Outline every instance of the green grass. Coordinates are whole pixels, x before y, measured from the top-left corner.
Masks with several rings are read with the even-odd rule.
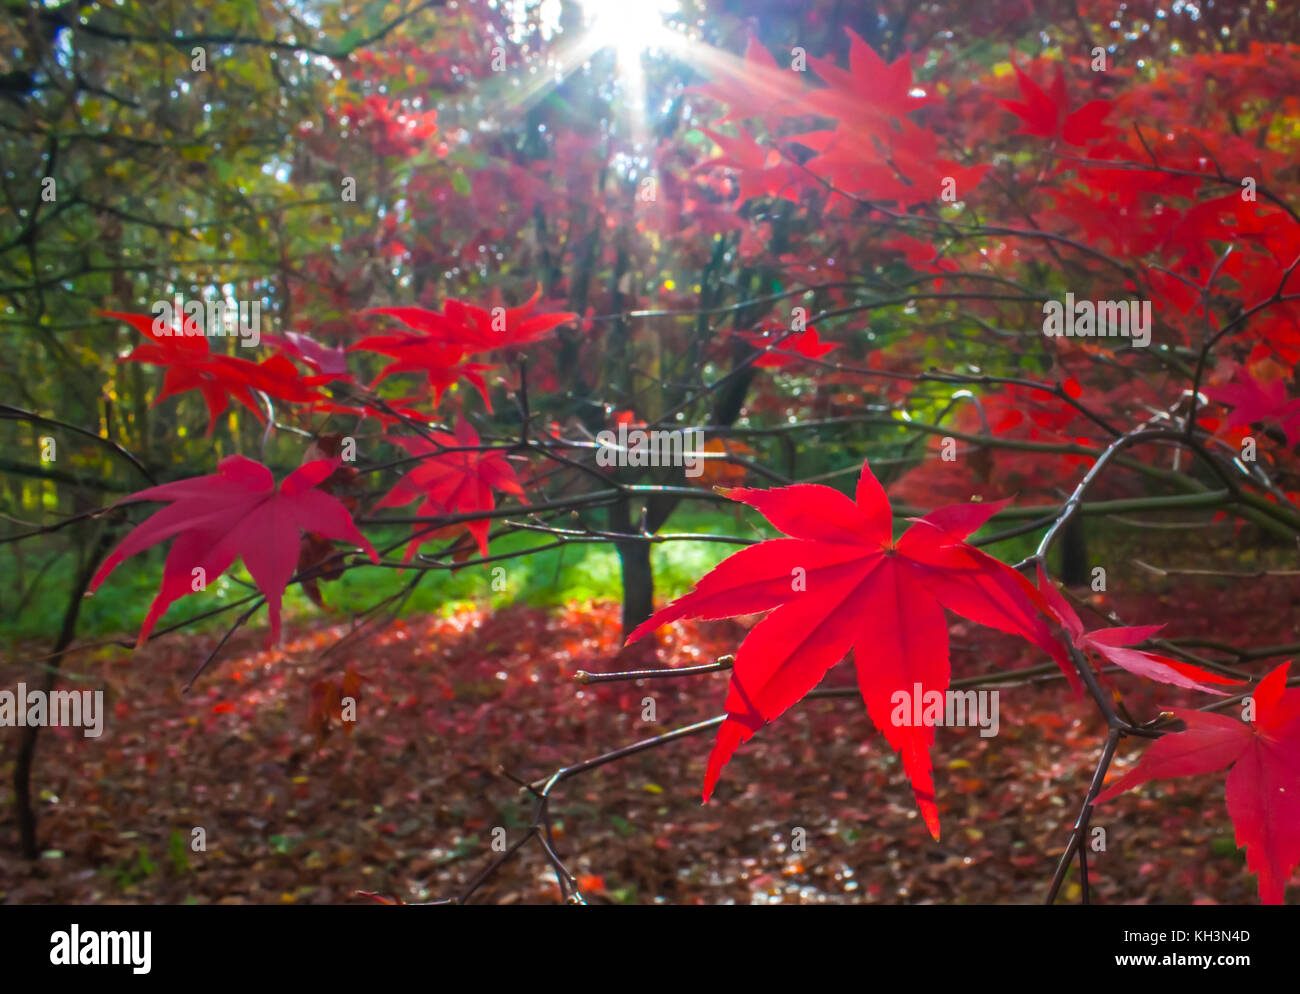
[[[571,600],[619,599],[621,587],[617,554],[609,544],[574,544],[513,559],[456,570],[427,572],[403,607],[403,613],[424,613],[450,609],[467,602],[499,604],[522,602],[538,606],[560,605]],[[53,639],[59,628],[76,565],[67,553],[46,570],[31,593],[27,593],[43,563],[58,550],[25,551],[22,589],[12,546],[0,547],[0,640]],[[163,552],[157,551],[123,562],[93,596],[83,602],[77,628],[79,639],[137,632],[161,581]],[[657,600],[683,594],[705,572],[740,546],[711,542],[675,542],[656,545],[652,551]],[[364,565],[320,586],[335,617],[344,618],[404,589],[415,573]],[[157,627],[162,628],[220,606],[239,601],[253,590],[247,573],[241,566],[211,583],[207,590],[175,602]],[[738,522],[731,513],[683,509],[672,516],[664,531],[764,537],[775,533],[754,527],[762,522],[756,513],[747,514]],[[492,540],[492,556],[549,543],[550,535],[515,533]],[[284,598],[285,619],[319,616],[320,612],[294,584]],[[228,626],[242,608],[198,622],[191,630],[206,631]],[[377,546],[399,540],[405,532],[394,530],[370,535]],[[253,624],[266,625],[264,606],[250,619]],[[400,559],[401,549],[385,558]]]

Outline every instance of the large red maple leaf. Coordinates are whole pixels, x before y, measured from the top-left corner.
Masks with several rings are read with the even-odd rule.
[[[1226,782],[1225,800],[1238,847],[1245,846],[1248,869],[1257,874],[1261,902],[1281,905],[1285,887],[1300,860],[1300,689],[1285,689],[1289,661],[1278,666],[1259,683],[1252,696],[1255,712],[1249,724],[1224,715],[1185,709],[1171,709],[1187,726],[1186,730],[1162,736],[1147,749],[1137,767],[1104,790],[1095,803],[1105,803],[1121,793],[1151,780],[1208,773],[1231,766]]]
[[[705,575],[691,592],[663,608],[629,635],[629,644],[671,621],[689,618],[715,619],[776,609],[753,628],[737,651],[723,721],[708,763],[703,793],[707,802],[723,768],[737,747],[807,694],[852,647],[860,689],[871,719],[901,757],[927,827],[937,840],[939,825],[931,767],[934,726],[894,723],[896,692],[945,693],[949,682],[948,636],[944,608],[985,625],[1023,636],[1049,653],[1074,681],[1078,681],[1046,620],[1046,604],[1026,577],[962,541],[1008,502],[955,505],[932,512],[894,541],[891,509],[882,487],[864,462],[854,501],[831,487],[804,484],[766,490],[743,488],[720,492],[757,509],[788,538],[771,539],[742,550]]]
[[[424,457],[377,503],[376,508],[403,506],[422,497],[417,513],[423,516],[438,516],[490,511],[495,508],[494,491],[509,493],[524,499],[524,492],[513,470],[502,451],[473,451],[480,446],[479,435],[463,420],[457,423],[455,435],[430,431],[427,437],[396,437],[388,439],[414,456]],[[482,555],[487,556],[490,519],[485,518],[430,532],[425,526],[417,525],[404,557],[408,562],[421,544],[463,528],[473,537]]]
[[[234,454],[220,461],[217,473],[140,490],[118,502],[163,501],[172,502],[136,526],[105,560],[88,587],[93,593],[121,562],[167,539],[175,538],[165,562],[162,582],[139,633],[138,644],[143,644],[157,621],[175,600],[205,588],[240,557],[268,603],[271,645],[279,640],[281,599],[299,561],[300,531],[326,538],[350,541],[362,547],[376,564],[379,558],[369,541],[358,530],[342,501],[316,488],[340,465],[336,459],[317,459],[302,465],[277,486],[271,471],[259,462]]]

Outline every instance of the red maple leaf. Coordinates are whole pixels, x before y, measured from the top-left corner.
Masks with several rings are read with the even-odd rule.
[[[784,329],[755,332],[739,332],[740,337],[757,349],[763,350],[772,345],[774,351],[764,355],[753,361],[752,365],[759,368],[770,368],[783,369],[799,363],[797,356],[817,359],[840,347],[837,343],[822,343],[814,327],[809,326],[805,331],[791,335]],[[798,355],[786,355],[787,351]]]
[[[540,288],[528,301],[516,308],[496,307],[485,309],[452,299],[446,300],[443,313],[415,307],[379,308],[364,312],[392,316],[415,330],[426,334],[436,341],[460,346],[465,352],[474,353],[524,345],[539,340],[557,326],[579,316],[573,312],[534,313],[541,294]]]
[[[980,183],[989,165],[964,166],[939,156],[936,134],[904,118],[898,124],[877,132],[844,122],[833,131],[818,131],[792,135],[784,140],[803,145],[819,154],[804,164],[808,171],[831,185],[839,193],[881,201],[895,201],[905,206],[934,201],[950,188],[958,200]]]
[[[1237,685],[1246,682],[1227,677],[1182,661],[1131,647],[1155,635],[1164,625],[1114,627],[1085,632],[1083,623],[1068,602],[1048,579],[1040,564],[1038,568],[1038,585],[1052,613],[1061,622],[1075,647],[1086,653],[1093,653],[1134,674],[1173,685],[1223,696],[1227,693],[1203,684]]]
[[[849,70],[845,71],[828,59],[809,57],[808,61],[816,73],[829,84],[827,88],[808,92],[803,103],[809,112],[834,118],[857,127],[882,127],[891,119],[900,120],[908,113],[933,103],[935,99],[916,92],[910,53],[905,53],[891,63],[886,63],[872,47],[851,29],[844,28],[850,40]]]
[[[1049,652],[1067,674],[1074,675],[1045,619],[1046,604],[1027,578],[962,541],[1008,502],[955,505],[932,512],[894,541],[891,509],[883,489],[864,461],[854,501],[831,487],[803,484],[767,490],[745,488],[719,492],[756,508],[788,538],[772,539],[741,550],[703,577],[691,592],[663,608],[629,635],[629,644],[671,621],[689,618],[715,619],[776,609],[751,630],[736,654],[723,722],[708,763],[703,793],[707,802],[726,762],[762,725],[777,718],[816,686],[825,673],[852,648],[860,687],[871,720],[900,755],[928,829],[937,840],[939,825],[931,767],[934,726],[895,722],[897,692],[944,695],[949,683],[948,641],[944,607],[984,625],[1023,636]]]
[[[349,347],[349,351],[369,351],[392,357],[395,361],[386,366],[371,383],[371,389],[388,377],[403,372],[423,373],[433,393],[434,404],[439,403],[444,392],[462,377],[474,386],[483,400],[487,411],[492,412],[491,399],[482,373],[493,368],[491,365],[463,361],[466,354],[464,348],[457,344],[443,344],[422,333],[401,333],[393,335],[370,336]]]
[[[801,107],[809,113],[836,119],[837,128],[787,136],[784,140],[801,144],[820,154],[805,163],[806,169],[842,193],[878,201],[893,201],[907,207],[954,194],[958,200],[979,183],[989,166],[966,167],[940,157],[935,133],[918,125],[908,114],[936,102],[937,98],[926,96],[914,80],[910,54],[904,54],[888,65],[857,33],[845,28],[850,40],[849,69],[844,71],[828,59],[809,58],[810,66],[829,84],[827,88],[806,93]]]
[[[122,561],[168,539],[175,538],[165,562],[161,586],[142,625],[137,644],[143,644],[157,621],[174,601],[206,587],[240,558],[268,603],[271,645],[279,640],[281,599],[299,561],[300,532],[357,543],[377,563],[379,558],[368,540],[357,529],[343,502],[316,488],[339,466],[338,460],[320,459],[302,465],[277,485],[269,469],[256,461],[234,454],[219,462],[218,473],[174,482],[139,491],[118,502],[163,501],[172,502],[136,526],[112,552],[95,575],[89,588],[93,593]]]
[[[277,349],[285,356],[298,359],[314,369],[326,379],[352,379],[347,369],[345,350],[341,346],[328,347],[304,333],[289,331],[282,335],[262,334],[261,342]]]
[[[1073,112],[1068,111],[1069,103],[1063,71],[1059,64],[1049,90],[1045,92],[1030,76],[1014,65],[1023,101],[998,100],[998,102],[1022,120],[1022,129],[1017,133],[1049,138],[1061,137],[1067,144],[1078,145],[1104,138],[1111,132],[1102,122],[1112,108],[1111,101],[1092,100]]]
[[[1102,792],[1095,803],[1105,803],[1121,793],[1150,780],[1209,773],[1231,766],[1226,782],[1226,803],[1238,847],[1245,846],[1247,867],[1258,876],[1260,899],[1265,904],[1283,904],[1284,888],[1300,860],[1300,689],[1285,689],[1289,661],[1280,665],[1261,680],[1252,696],[1255,712],[1249,724],[1227,716],[1186,709],[1172,709],[1172,713],[1188,725],[1186,730],[1162,736],[1147,749],[1137,767]]]
[[[748,200],[770,196],[797,202],[800,187],[807,184],[800,170],[791,164],[783,161],[780,152],[758,144],[749,133],[738,127],[738,136],[734,138],[723,135],[706,128],[699,129],[723,150],[723,156],[708,160],[697,167],[697,171],[725,167],[736,172],[737,186],[736,207]]]
[[[1222,386],[1206,388],[1204,392],[1210,399],[1234,408],[1223,427],[1229,429],[1254,423],[1275,423],[1285,436],[1288,446],[1295,446],[1300,439],[1300,399],[1288,398],[1284,381],[1280,378],[1263,385],[1245,369],[1238,367],[1231,382]]]
[[[783,116],[783,109],[800,94],[801,88],[798,77],[789,69],[780,67],[773,56],[751,32],[748,40],[743,63],[737,65],[733,56],[715,51],[711,53],[703,68],[714,76],[714,81],[703,85],[689,87],[683,92],[707,97],[728,106],[728,113],[714,123],[760,118],[770,127]]]
[[[228,408],[229,398],[233,398],[250,410],[259,421],[266,421],[261,408],[253,394],[255,390],[285,401],[306,403],[324,399],[323,395],[312,388],[314,381],[306,380],[284,355],[276,355],[260,363],[212,353],[208,342],[193,318],[187,315],[181,328],[155,329],[155,316],[147,314],[100,311],[100,315],[126,321],[152,341],[138,346],[122,360],[166,367],[163,387],[151,406],[155,406],[171,396],[190,390],[199,390],[209,413],[208,435],[212,432],[217,417]]]
[[[428,436],[398,437],[387,439],[412,455],[425,457],[412,469],[381,499],[376,508],[403,506],[422,497],[417,513],[424,517],[464,514],[495,509],[494,490],[514,494],[523,499],[524,493],[513,469],[502,451],[470,451],[480,446],[479,437],[467,421],[457,423],[455,435],[429,431]],[[485,518],[431,531],[422,525],[413,526],[415,533],[403,559],[408,563],[421,544],[464,528],[473,537],[482,555],[487,556],[490,519]],[[443,452],[440,446],[461,451]]]

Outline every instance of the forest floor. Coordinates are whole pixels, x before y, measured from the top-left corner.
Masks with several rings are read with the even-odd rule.
[[[289,626],[279,650],[263,649],[264,631],[240,632],[187,695],[181,690],[218,635],[167,636],[132,654],[116,648],[78,654],[65,665],[76,686],[104,689],[108,717],[101,738],[87,738],[77,729],[43,729],[36,768],[43,857],[30,863],[17,857],[11,781],[18,728],[0,728],[0,903],[352,903],[365,891],[413,903],[453,897],[494,857],[493,839],[520,840],[533,806],[506,774],[531,782],[563,766],[720,713],[727,674],[580,686],[573,672],[624,669],[640,663],[618,655],[618,611],[611,603],[573,603],[564,608],[471,609],[406,617],[324,653],[350,629],[324,621]],[[626,903],[1041,903],[1105,738],[1101,718],[1058,679],[1000,688],[998,735],[984,739],[975,728],[939,729],[933,755],[943,834],[936,844],[925,829],[899,763],[854,697],[804,701],[739,749],[710,804],[700,805],[709,731],[591,770],[560,785],[551,802],[556,847],[591,901]],[[1100,809],[1092,824],[1105,829],[1105,851],[1090,852],[1091,896],[1100,903],[1255,903],[1257,887],[1233,841],[1220,776],[1155,783]],[[1170,621],[1168,634],[1276,644],[1295,641],[1300,594],[1291,578],[1202,582],[1199,603],[1154,592],[1124,598],[1125,620]],[[560,898],[554,874],[534,839],[475,891],[475,903],[550,902]],[[1025,644],[954,619],[951,630],[954,677],[1042,662]],[[660,633],[659,663],[697,666],[734,650],[752,620],[674,625]],[[1168,706],[1199,706],[1209,699],[1124,676],[1116,683],[1139,721]],[[320,693],[350,667],[361,680],[357,719],[347,734],[334,720],[321,732]],[[32,668],[0,661],[0,688],[34,680]],[[1143,746],[1126,741],[1110,776],[1130,768]],[[824,685],[854,686],[852,666],[834,667]],[[1076,867],[1063,890],[1063,900],[1079,900]],[[1250,664],[1260,675],[1281,660]]]

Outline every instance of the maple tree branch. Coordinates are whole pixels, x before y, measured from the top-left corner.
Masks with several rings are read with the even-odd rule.
[[[173,47],[187,52],[193,45],[246,46],[284,52],[302,52],[338,59],[345,58],[358,49],[374,45],[420,12],[445,5],[446,0],[424,0],[395,17],[372,33],[358,38],[350,44],[325,47],[312,43],[260,37],[233,32],[196,32],[189,34],[138,34],[76,17],[77,4],[69,2],[55,8],[40,11],[37,16],[53,24],[108,41]]]
[[[1295,642],[1247,649],[1243,649],[1218,640],[1191,636],[1184,636],[1163,640],[1166,645],[1177,646],[1192,645],[1231,655],[1243,662],[1287,656],[1300,652],[1300,642]]]
[[[1089,788],[1073,830],[1056,868],[1044,904],[1050,906],[1054,904],[1077,849],[1081,848],[1096,797],[1100,794],[1104,779],[1112,761],[1122,732],[1113,725],[1109,730],[1104,748],[1098,762]]]
[[[1158,567],[1136,558],[1131,562],[1156,576],[1206,576],[1256,579],[1273,576],[1300,576],[1300,570],[1280,570],[1264,569],[1252,571],[1242,571],[1165,567]]]
[[[199,666],[182,688],[182,693],[188,693],[196,681],[214,660],[219,653],[236,631],[246,623],[249,619],[262,605],[266,600],[261,597],[257,597],[244,613],[229,627],[218,642],[205,656]]]
[[[667,669],[608,672],[590,672],[578,669],[573,675],[574,681],[585,685],[630,680],[676,678],[730,670],[734,664],[735,656],[730,654],[719,657],[714,663]]]
[[[1064,504],[1056,520],[1041,539],[1032,559],[1045,565],[1048,551],[1064,527],[1078,510],[1088,489],[1094,484],[1107,465],[1123,448],[1143,440],[1162,437],[1164,433],[1156,429],[1140,428],[1127,432],[1111,443],[1096,460]]]
[[[18,420],[62,429],[92,440],[129,462],[152,485],[157,485],[158,481],[136,456],[117,442],[84,428],[56,419],[50,418],[10,404],[0,403],[0,420]]]
[[[1199,353],[1192,381],[1186,425],[1186,433],[1190,439],[1195,430],[1197,405],[1199,400],[1201,383],[1207,367],[1210,353],[1215,345],[1234,330],[1234,325],[1243,325],[1255,314],[1276,304],[1291,299],[1298,299],[1299,295],[1283,295],[1288,280],[1300,264],[1299,254],[1284,271],[1274,292],[1265,300],[1245,310],[1235,319],[1227,323],[1216,333],[1211,334],[1209,329],[1210,313],[1208,303],[1208,286],[1202,301],[1202,307],[1207,325],[1207,334]],[[1300,224],[1300,217],[1296,217],[1297,223]],[[1226,251],[1223,258],[1227,257]]]

